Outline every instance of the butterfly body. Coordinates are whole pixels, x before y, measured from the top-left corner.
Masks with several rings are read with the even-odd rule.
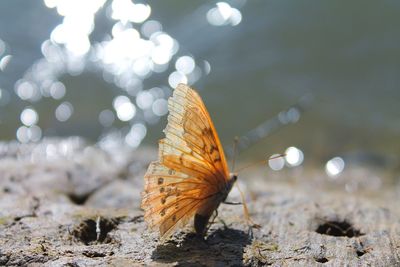
[[[205,106],[197,92],[186,85],[179,83],[168,103],[168,123],[164,131],[166,137],[159,142],[159,160],[151,163],[144,177],[145,183],[141,206],[145,213],[144,218],[150,227],[158,230],[162,239],[168,237],[177,229],[184,226],[194,217],[194,227],[197,234],[204,235],[207,229],[208,222],[211,216],[221,203],[225,200],[237,178],[229,173],[223,149],[214,126]]]
[[[194,227],[197,234],[202,236],[205,234],[209,220],[212,215],[218,208],[221,203],[225,201],[228,195],[231,190],[234,183],[237,179],[237,175],[231,175],[231,177],[228,181],[225,190],[221,191],[211,198],[202,206],[197,210],[194,219]]]

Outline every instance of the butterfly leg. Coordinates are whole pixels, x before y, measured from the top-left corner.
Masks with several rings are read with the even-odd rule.
[[[214,215],[212,219],[209,223],[209,227],[213,224],[215,220],[218,216],[218,210],[216,209],[214,213]]]
[[[216,209],[212,218],[208,223],[205,231],[206,233],[214,222],[217,217],[218,217],[218,210]]]

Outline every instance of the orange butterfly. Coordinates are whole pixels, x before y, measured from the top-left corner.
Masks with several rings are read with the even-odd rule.
[[[150,164],[144,177],[145,183],[141,206],[144,211],[144,219],[151,228],[158,228],[161,238],[164,239],[172,234],[179,227],[183,227],[194,215],[194,226],[196,233],[202,236],[206,233],[208,222],[212,214],[226,198],[237,178],[236,174],[229,173],[225,155],[216,131],[206,108],[198,93],[185,84],[179,84],[168,102],[169,113],[167,126],[164,130],[166,137],[159,141],[159,160]],[[247,207],[245,207],[245,214],[247,217]]]

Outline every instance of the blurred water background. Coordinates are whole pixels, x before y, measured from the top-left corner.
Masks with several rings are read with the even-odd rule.
[[[345,164],[364,164],[396,170],[399,165],[400,141],[400,2],[395,0],[319,1],[302,0],[294,1],[279,0],[255,1],[236,0],[228,1],[160,1],[100,0],[85,1],[59,0],[2,0],[0,4],[0,140],[17,140],[23,143],[36,142],[47,136],[82,136],[107,148],[123,144],[133,147],[144,145],[156,145],[166,123],[167,99],[178,82],[187,83],[198,89],[208,108],[225,147],[229,148],[235,136],[250,134],[257,136],[257,126],[264,123],[265,128],[258,131],[262,137],[272,127],[274,132],[242,152],[241,158],[259,159],[275,153],[288,152],[286,163],[271,164],[274,169],[305,164],[323,166],[329,175],[334,176],[343,171]]]

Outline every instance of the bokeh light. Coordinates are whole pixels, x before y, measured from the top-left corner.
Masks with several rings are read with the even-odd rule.
[[[138,4],[133,3],[131,0],[114,0],[112,3],[112,13],[111,17],[116,20],[120,20],[124,22],[128,22],[128,21],[136,23],[141,23],[143,22],[150,16],[151,12],[151,8],[149,5],[140,3]]]
[[[115,98],[113,102],[113,106],[117,114],[118,119],[122,121],[128,121],[132,119],[135,116],[136,112],[136,108],[129,98],[125,96],[119,96]]]
[[[162,25],[159,21],[153,20],[149,20],[142,24],[141,31],[142,33],[145,37],[150,38],[151,35],[156,32],[161,32],[162,30]]]
[[[285,153],[285,157],[286,163],[290,166],[297,166],[301,165],[304,159],[304,155],[302,151],[299,149],[295,147],[290,147],[286,149]]]
[[[50,92],[51,97],[57,100],[61,99],[65,96],[66,92],[66,89],[63,83],[59,82],[54,82],[50,87]]]
[[[241,22],[242,18],[242,14],[241,13],[238,9],[231,7],[228,3],[224,2],[218,2],[215,7],[212,8],[208,11],[206,16],[208,21],[211,25],[217,26],[221,26],[229,24],[232,26],[236,26],[237,25]]]
[[[55,112],[55,116],[58,121],[63,122],[67,121],[72,115],[74,110],[73,105],[69,102],[63,102],[56,108]]]
[[[195,62],[193,58],[189,56],[183,56],[178,58],[175,64],[176,70],[181,73],[186,74],[190,74],[195,68]]]
[[[29,81],[20,80],[16,82],[15,88],[16,94],[23,100],[35,101],[39,99],[40,97],[40,95],[37,86],[33,83]]]
[[[35,125],[34,125],[30,127],[24,126],[19,127],[16,132],[16,137],[19,142],[24,143],[32,142],[36,142],[40,140],[42,135],[42,131],[41,128]]]
[[[151,107],[154,101],[154,98],[152,94],[148,91],[142,91],[138,93],[136,99],[136,103],[138,107],[144,110],[145,109],[147,109]]]
[[[98,118],[100,123],[103,127],[109,127],[113,124],[115,120],[115,116],[113,112],[110,110],[106,109],[106,110],[101,111]]]
[[[283,169],[283,168],[285,164],[285,159],[284,161],[283,157],[280,157],[280,154],[273,154],[270,158],[268,162],[270,168],[275,171],[279,171],[279,170]]]
[[[38,122],[39,118],[38,114],[34,109],[30,108],[27,108],[23,110],[20,116],[20,119],[22,123],[26,126],[32,126],[36,124]]]
[[[344,170],[345,164],[344,160],[340,157],[335,157],[328,161],[325,166],[325,170],[328,176],[329,175],[330,177],[334,177],[338,175]]]
[[[204,75],[210,74],[211,64],[203,59],[195,59],[187,49],[185,54],[180,54],[180,46],[177,40],[164,30],[162,22],[151,17],[152,11],[150,5],[129,0],[97,0],[84,2],[65,0],[44,0],[45,7],[56,10],[62,21],[52,29],[48,38],[41,43],[42,58],[36,60],[20,79],[14,84],[14,91],[20,100],[29,102],[28,105],[39,102],[45,97],[56,101],[63,100],[67,94],[73,96],[75,88],[68,88],[69,84],[59,79],[66,76],[76,76],[93,72],[100,72],[103,79],[121,89],[113,96],[112,107],[99,109],[97,122],[105,129],[113,126],[116,119],[124,123],[132,123],[153,124],[168,113],[167,100],[171,90],[165,89],[167,85],[174,90],[178,83],[194,84]],[[70,120],[74,112],[74,101],[65,101],[57,104],[53,114],[58,122],[65,122]],[[226,3],[222,2],[215,6],[227,24],[235,25],[241,21],[236,18],[240,12]],[[165,77],[157,87],[146,87],[144,82],[155,74],[161,74]],[[109,32],[103,32],[103,36],[98,35],[97,16],[102,16],[103,22],[109,25]],[[6,66],[11,57],[7,57],[7,44],[1,40],[0,45],[0,57]],[[9,97],[6,91],[0,89],[0,106],[7,104]],[[31,141],[27,129],[21,128],[18,140]],[[144,138],[127,138],[131,145]],[[125,126],[120,127],[121,135],[125,133]],[[171,69],[171,64],[176,69]],[[113,131],[119,130],[109,128]]]
[[[168,110],[168,104],[167,100],[163,99],[157,99],[152,105],[152,110],[155,115],[159,116],[163,116],[167,114]]]
[[[3,71],[3,73],[11,60],[13,56],[11,55],[6,55],[0,59],[0,71]],[[0,55],[1,57],[1,53]]]
[[[125,140],[128,145],[134,148],[138,147],[145,136],[146,136],[147,130],[145,125],[141,123],[137,123],[133,125],[132,126],[128,134],[126,135]]]
[[[168,80],[169,85],[173,88],[176,88],[179,83],[187,84],[188,81],[186,76],[182,73],[177,71],[174,72],[169,75]]]

